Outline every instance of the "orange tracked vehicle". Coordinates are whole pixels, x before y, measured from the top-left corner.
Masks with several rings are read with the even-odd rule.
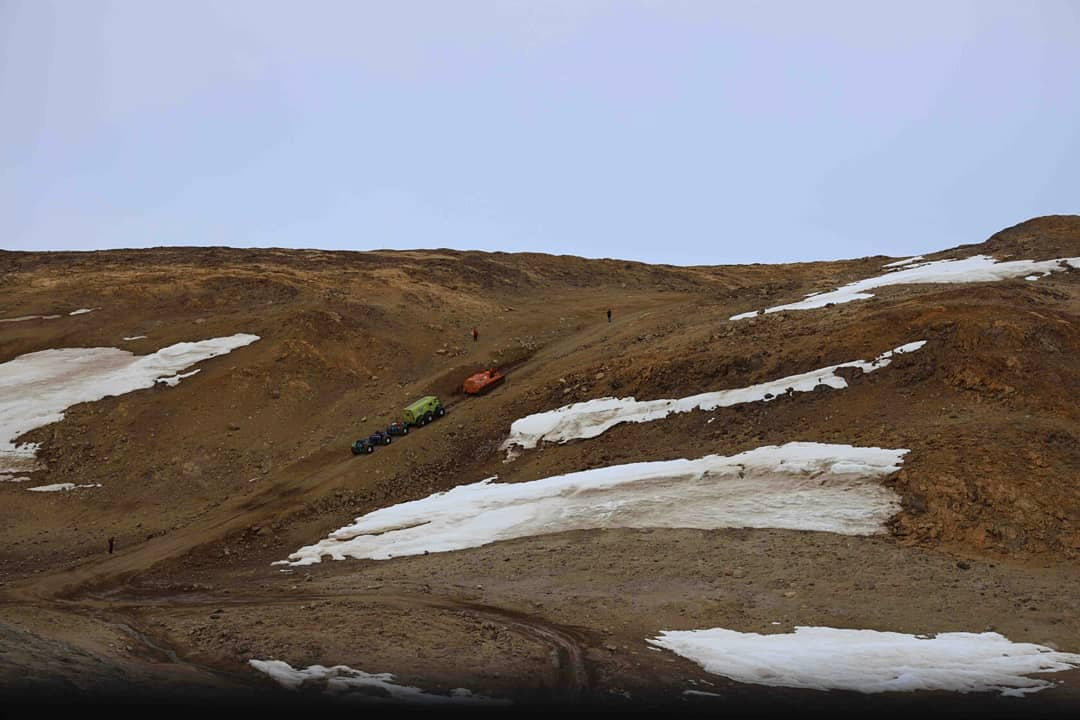
[[[483,394],[504,381],[505,377],[502,373],[495,369],[489,369],[474,374],[468,377],[463,384],[463,389],[466,394],[474,395]]]

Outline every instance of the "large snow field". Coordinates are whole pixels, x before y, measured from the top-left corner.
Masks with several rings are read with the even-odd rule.
[[[427,693],[415,687],[399,685],[392,682],[394,677],[391,673],[371,674],[342,665],[329,667],[314,665],[302,670],[295,669],[283,661],[250,659],[249,664],[256,669],[269,675],[281,685],[290,689],[297,689],[304,685],[323,686],[327,694],[341,697],[353,692],[357,698],[366,702],[380,702],[434,705],[508,705],[508,700],[473,695],[471,691],[460,687],[452,690],[450,695],[439,695]]]
[[[710,455],[696,460],[680,459],[603,467],[521,483],[495,484],[492,478],[368,513],[316,544],[302,548],[274,564],[307,565],[322,561],[322,556],[379,559],[476,547],[502,540],[575,530],[605,528],[697,528],[748,527],[822,531],[851,535],[870,535],[884,532],[884,523],[899,510],[899,497],[876,481],[898,470],[906,450],[795,442],[779,446],[766,446],[731,456]]]
[[[1064,270],[1069,266],[1080,269],[1080,257],[1054,259],[1045,261],[1031,261],[1027,260],[996,262],[991,256],[978,255],[958,260],[944,260],[920,263],[882,275],[858,281],[828,292],[813,293],[801,301],[765,309],[765,314],[786,310],[802,310],[820,308],[830,303],[837,304],[873,297],[868,291],[875,288],[892,285],[926,283],[966,283],[995,281],[1037,274],[1044,275]],[[740,320],[758,315],[758,311],[751,311],[731,316],[729,320]]]
[[[515,446],[527,449],[536,447],[542,441],[563,443],[571,440],[597,437],[615,425],[626,422],[641,423],[662,419],[673,413],[683,413],[698,409],[706,411],[748,402],[767,401],[785,393],[790,389],[794,392],[809,392],[821,384],[837,389],[847,388],[847,381],[835,372],[842,368],[857,368],[866,373],[888,366],[893,355],[916,351],[924,345],[926,341],[916,341],[883,353],[871,361],[856,360],[770,381],[747,387],[703,393],[683,398],[639,401],[634,398],[601,398],[577,403],[523,417],[512,422],[509,436],[500,447],[512,452]]]
[[[925,690],[963,692],[999,691],[1005,695],[1021,695],[1053,687],[1051,682],[1024,676],[1035,673],[1056,672],[1080,666],[1080,655],[1056,651],[1036,644],[1012,642],[997,633],[944,632],[933,637],[869,630],[799,626],[792,633],[764,635],[717,628],[702,630],[666,631],[646,642],[669,650],[700,664],[706,671],[745,683],[824,690],[848,690],[866,693]]]
[[[32,443],[14,444],[16,438],[33,429],[61,420],[65,409],[74,405],[153,386],[157,380],[174,386],[183,376],[176,374],[195,363],[224,354],[258,340],[256,335],[238,334],[233,336],[173,344],[149,355],[137,356],[128,351],[107,347],[52,349],[26,354],[0,365],[0,474],[35,470],[37,445]]]

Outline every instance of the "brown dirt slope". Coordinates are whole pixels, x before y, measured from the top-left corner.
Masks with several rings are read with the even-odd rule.
[[[33,667],[37,685],[0,672],[1,687],[31,696],[67,678],[65,654],[107,659],[98,686],[112,692],[126,672],[134,688],[275,689],[245,661],[272,655],[295,665],[345,663],[437,691],[460,685],[529,702],[624,704],[629,696],[660,706],[685,704],[682,688],[723,682],[687,662],[644,651],[643,638],[666,628],[720,626],[771,632],[813,623],[917,632],[998,627],[1019,638],[1079,651],[1080,550],[1080,271],[1062,271],[1038,281],[881,287],[874,298],[815,310],[778,312],[732,323],[730,315],[788,302],[881,272],[889,257],[771,266],[676,267],[562,256],[433,250],[359,252],[161,248],[84,253],[0,253],[0,318],[61,313],[60,319],[0,323],[0,362],[51,347],[121,347],[143,355],[173,343],[245,332],[261,340],[198,365],[201,372],[178,383],[71,407],[62,421],[30,432],[21,440],[42,443],[35,483],[100,483],[103,487],[42,495],[0,482],[0,650],[14,654],[36,642],[37,659],[8,667]],[[871,540],[781,531],[590,531],[501,543],[471,551],[389,561],[329,561],[292,575],[269,564],[366,512],[494,475],[513,483],[601,465],[736,452],[795,440],[910,449],[901,471],[886,481],[903,499],[888,536]],[[850,386],[614,428],[599,439],[542,447],[507,465],[498,447],[516,417],[604,395],[664,398],[738,387],[878,354],[917,339],[928,344],[877,373],[850,376]],[[1080,216],[1051,216],[1032,220],[928,259],[990,254],[1000,259],[1080,257]],[[447,418],[360,459],[348,453],[351,440],[389,422],[412,399],[434,391],[451,406]],[[728,683],[722,691],[733,702],[780,713],[823,697]],[[508,368],[508,382],[482,398],[464,397],[458,385],[471,371],[493,365]],[[1076,708],[1078,681],[1043,709]],[[829,706],[864,708],[859,698],[833,696]],[[86,625],[115,640],[88,646]],[[119,551],[104,553],[110,535]]]

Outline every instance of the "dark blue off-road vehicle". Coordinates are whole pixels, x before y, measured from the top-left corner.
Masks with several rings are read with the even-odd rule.
[[[370,454],[374,449],[376,445],[387,445],[391,443],[392,439],[389,433],[379,430],[377,430],[368,437],[359,439],[354,442],[352,446],[352,451],[354,455],[363,454]]]

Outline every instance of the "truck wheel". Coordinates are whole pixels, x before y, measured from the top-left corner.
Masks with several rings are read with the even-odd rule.
[[[408,426],[406,426],[402,428],[401,434],[403,435],[407,435],[409,431],[409,430]]]
[[[425,414],[425,421],[426,423],[430,423],[432,421],[433,417],[432,413],[430,412],[429,412]]]
[[[354,445],[351,450],[353,455],[358,455],[360,452]]]
[[[392,439],[388,434],[384,439],[383,444],[388,445],[391,443]]]
[[[442,417],[444,414],[444,408],[440,405],[435,411],[436,418],[437,417]]]
[[[367,444],[365,451],[369,454],[373,452],[374,448],[374,446],[369,444],[368,446]]]

